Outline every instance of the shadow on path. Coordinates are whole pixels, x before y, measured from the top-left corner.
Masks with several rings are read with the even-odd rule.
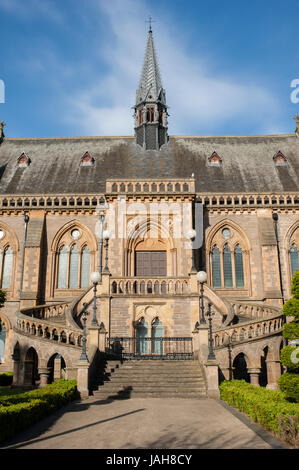
[[[17,443],[15,444],[7,442],[5,447],[7,446],[10,448],[20,448],[32,444],[51,439],[57,437],[72,433],[84,429],[100,424],[118,419],[130,415],[141,412],[146,409],[142,408],[110,418],[98,421],[82,426],[75,428],[56,434],[51,435],[38,439],[32,439],[32,435],[26,439],[26,442]],[[41,425],[40,429],[36,429],[36,433],[39,435],[44,432]],[[23,440],[20,435],[18,441]]]

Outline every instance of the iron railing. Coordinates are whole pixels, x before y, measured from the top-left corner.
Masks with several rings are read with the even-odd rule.
[[[188,360],[193,359],[193,350],[192,337],[140,337],[112,337],[107,339],[106,353],[111,356],[126,359],[161,359]]]

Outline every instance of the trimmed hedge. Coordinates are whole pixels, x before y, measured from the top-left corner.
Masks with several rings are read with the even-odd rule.
[[[299,404],[288,402],[281,391],[275,391],[260,387],[254,386],[243,380],[233,380],[231,381],[223,381],[220,385],[220,398],[240,411],[248,415],[251,419],[272,432],[279,437],[294,445],[298,442],[299,436]]]
[[[294,362],[291,357],[292,353],[297,349],[298,349],[298,353],[296,354],[295,355],[299,354],[299,350],[298,346],[295,346],[289,345],[283,348],[282,348],[280,353],[281,361],[282,365],[283,365],[287,367],[288,371],[293,372],[299,372],[299,362],[297,363]],[[299,359],[299,355],[298,355],[298,359]]]
[[[278,384],[286,399],[295,402],[299,403],[299,374],[297,373],[291,373],[287,372],[280,376],[278,380]]]
[[[4,373],[0,373],[0,386],[7,386],[12,384],[13,376],[13,372],[6,372]]]
[[[0,397],[0,441],[10,438],[18,432],[28,427],[74,399],[77,391],[75,380],[68,380],[61,379],[40,389],[34,390],[20,394]]]

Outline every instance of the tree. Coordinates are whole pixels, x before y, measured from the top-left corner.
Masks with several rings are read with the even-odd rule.
[[[283,335],[286,339],[291,341],[291,344],[290,344],[281,350],[281,362],[288,370],[279,378],[278,383],[279,387],[284,393],[287,399],[291,401],[295,401],[299,402],[299,270],[296,271],[292,279],[292,287],[291,291],[294,296],[286,302],[283,308],[284,315],[293,318],[290,322],[285,324],[283,330]]]

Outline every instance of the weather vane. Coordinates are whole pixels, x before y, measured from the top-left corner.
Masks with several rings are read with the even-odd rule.
[[[149,32],[152,32],[152,28],[151,25],[152,27],[152,22],[156,22],[156,21],[152,19],[151,15],[149,15],[149,19],[144,21],[147,23],[149,23]]]

